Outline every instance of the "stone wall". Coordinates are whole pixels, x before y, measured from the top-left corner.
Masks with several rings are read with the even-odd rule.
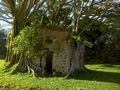
[[[68,67],[70,66],[67,65],[70,59],[69,60],[70,55],[69,57],[70,53],[69,55],[70,52],[69,43],[70,42],[64,41],[61,48],[60,47],[59,52],[56,50],[53,57],[53,72],[58,73],[66,74],[68,70]]]
[[[53,72],[54,74],[59,73],[66,74],[68,70],[68,66],[67,63],[69,59],[69,54],[70,56],[69,52],[70,54],[70,44],[69,40],[70,36],[68,32],[62,31],[53,31],[52,33],[51,31],[51,35],[49,31],[49,37],[47,38],[51,38],[53,42],[50,44],[48,44],[46,45],[48,49],[49,49],[54,52],[52,66]]]
[[[69,62],[70,58],[70,49],[71,51],[70,44],[70,34],[68,32],[64,31],[57,30],[53,31],[45,29],[43,29],[39,31],[40,35],[42,35],[43,39],[43,49],[48,50],[52,52],[53,52],[52,63],[52,68],[53,74],[59,74],[57,73],[66,74],[68,72],[70,61]],[[40,60],[40,57],[34,57],[32,61],[33,61],[34,65],[38,66],[40,67],[41,65],[42,70],[42,74],[45,74],[46,73],[45,68],[46,70],[46,60],[47,62],[46,58],[50,56],[47,56],[47,52],[46,54],[47,51],[43,51],[43,55],[44,54],[42,58]]]
[[[61,31],[59,30],[53,31],[45,29],[43,31],[42,29],[40,33],[42,33],[44,41],[43,39],[43,41],[44,47],[42,48],[48,49],[50,51],[54,52],[53,54],[52,65],[52,69],[54,74],[59,73],[66,74],[68,70],[69,66],[69,62],[70,58],[69,60],[70,55],[69,57],[70,53],[69,55],[70,51],[70,40],[69,42],[70,38],[70,34],[69,33],[65,31]],[[45,68],[46,62],[44,57],[41,62],[42,62],[42,66],[44,70]],[[43,69],[43,73],[45,72]]]

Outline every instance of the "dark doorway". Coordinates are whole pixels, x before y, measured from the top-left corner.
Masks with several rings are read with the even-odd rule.
[[[48,51],[47,53],[46,62],[46,74],[52,74],[52,65],[53,53],[52,51]]]

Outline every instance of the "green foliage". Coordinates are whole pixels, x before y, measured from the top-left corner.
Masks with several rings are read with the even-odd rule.
[[[14,38],[14,45],[15,45],[13,49],[15,51],[13,52],[17,54],[20,53],[25,53],[27,55],[31,57],[32,56],[36,54],[39,54],[37,53],[41,50],[42,46],[42,36],[40,36],[40,34],[36,31],[34,31],[36,30],[30,27],[26,27],[22,30],[21,30],[20,34]]]
[[[93,46],[93,42],[88,40],[87,39],[85,36],[83,37],[79,35],[76,35],[72,37],[74,38],[74,39],[81,42],[81,43],[90,48]]]

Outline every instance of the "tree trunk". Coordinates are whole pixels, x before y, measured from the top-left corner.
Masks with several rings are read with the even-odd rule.
[[[71,44],[71,52],[70,59],[70,63],[67,75],[69,76],[74,74],[75,72],[84,71],[85,71],[84,60],[85,46],[83,45],[78,41],[72,41]]]
[[[9,63],[6,68],[7,69],[8,69],[15,65],[16,63],[17,65],[15,69],[15,72],[24,72],[22,73],[26,72],[30,72],[28,71],[33,72],[37,74],[40,74],[40,69],[41,71],[40,67],[37,67],[34,65],[33,64],[30,60],[31,60],[31,58],[27,58],[29,57],[23,52],[18,54],[14,54],[14,51],[12,50],[14,47],[14,42],[13,41],[15,37],[19,34],[20,30],[21,30],[25,27],[29,25],[25,24],[27,23],[26,20],[28,19],[24,19],[23,17],[23,19],[17,16],[16,17],[14,20],[14,26],[12,31],[8,37],[8,46],[7,50],[8,48],[7,52],[8,50],[6,58]]]
[[[7,48],[7,52],[6,61],[10,62],[9,63],[6,68],[10,68],[11,67],[16,63],[15,56],[13,53],[13,49],[12,51],[13,45],[13,31],[11,31],[8,36],[7,39],[8,39],[7,42],[8,47]]]
[[[13,29],[8,36],[8,42],[7,40],[8,45],[7,52],[6,61],[10,62],[9,63],[6,68],[8,68],[6,69],[10,68],[17,63],[18,63],[18,66],[20,68],[19,66],[21,66],[21,69],[21,70],[16,69],[19,71],[23,70],[22,71],[22,72],[26,71],[26,70],[22,68],[23,67],[25,66],[23,65],[27,66],[25,64],[27,63],[23,60],[27,57],[23,56],[25,57],[22,56],[22,60],[20,55],[22,54],[14,54],[14,51],[12,50],[14,47],[14,42],[13,41],[15,37],[19,34],[20,30],[24,28],[26,25],[27,24],[21,22],[26,22],[26,19],[22,19],[21,17],[20,20],[18,16],[16,16],[14,20],[14,24]]]

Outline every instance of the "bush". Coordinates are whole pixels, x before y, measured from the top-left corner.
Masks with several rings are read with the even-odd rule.
[[[37,55],[40,50],[41,50],[42,46],[42,36],[39,36],[41,35],[37,32],[38,31],[31,27],[26,27],[22,30],[21,31],[18,36],[17,35],[14,39],[14,48],[13,49],[15,54],[22,53],[24,53],[30,57],[34,55]]]

